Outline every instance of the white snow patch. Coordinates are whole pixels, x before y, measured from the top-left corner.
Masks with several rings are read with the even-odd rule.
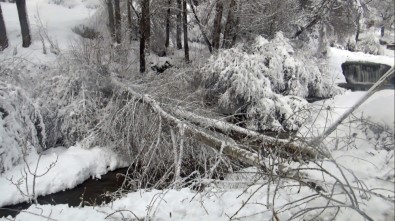
[[[127,166],[126,162],[119,160],[116,154],[108,149],[96,147],[91,149],[84,149],[77,145],[66,149],[61,147],[49,150],[43,153],[38,165],[37,175],[45,172],[50,165],[56,162],[53,168],[45,175],[36,179],[36,183],[35,190],[37,195],[45,195],[73,188],[91,177],[100,178],[100,176],[114,169]],[[20,203],[29,199],[20,193],[15,185],[11,184],[10,178],[15,182],[22,181],[20,186],[22,191],[26,194],[25,180],[22,171],[28,167],[23,163],[0,175],[0,207]],[[39,156],[33,151],[29,151],[29,155],[26,157],[26,161],[33,172],[35,170]],[[31,195],[32,190],[32,184],[33,176],[29,174],[28,179],[28,187]]]

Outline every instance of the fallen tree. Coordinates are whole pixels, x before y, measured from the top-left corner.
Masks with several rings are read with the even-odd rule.
[[[137,92],[131,88],[114,79],[114,83],[118,88],[123,88],[135,99],[149,106],[150,109],[157,114],[170,125],[173,127],[182,128],[186,134],[192,136],[199,141],[217,150],[222,152],[231,158],[239,160],[248,165],[260,165],[261,159],[269,153],[272,153],[284,158],[296,160],[311,160],[319,157],[319,153],[311,147],[305,147],[302,143],[298,144],[292,140],[274,138],[230,123],[201,116],[195,114],[179,107],[171,108],[162,104],[147,94],[142,94]],[[249,141],[244,144],[240,144],[242,141]]]

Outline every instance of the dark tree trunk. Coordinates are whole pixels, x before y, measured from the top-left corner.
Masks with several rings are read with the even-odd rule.
[[[361,13],[358,13],[357,18],[356,16],[356,21],[355,21],[356,23],[356,27],[357,25],[356,30],[355,41],[357,44],[359,40],[360,30],[360,23]]]
[[[115,9],[115,21],[116,37],[116,41],[119,45],[121,42],[121,21],[120,4],[120,0],[116,0],[114,1]]]
[[[169,47],[170,39],[170,25],[171,9],[170,11],[171,5],[171,0],[168,0],[168,6],[166,18],[166,32],[165,47],[167,48]]]
[[[109,22],[109,27],[111,36],[113,41],[115,41],[115,30],[114,13],[114,9],[113,5],[112,0],[107,0],[107,6]]]
[[[22,47],[28,48],[31,44],[31,35],[30,31],[29,22],[27,14],[26,5],[26,1],[24,0],[17,0],[16,3],[19,19],[21,28],[22,38]]]
[[[142,0],[142,13],[140,21],[140,72],[143,73],[146,71],[146,66],[145,57],[148,49],[150,48],[147,48],[147,34],[149,34],[150,30],[150,21],[149,16],[150,18],[149,9],[149,0]]]
[[[150,43],[151,33],[151,24],[150,7],[150,0],[144,0],[145,4],[146,4],[145,9],[145,28],[144,26],[145,34],[144,32],[145,38],[145,52],[146,54],[150,54]]]
[[[385,33],[385,28],[383,25],[381,28],[381,37],[384,37]]]
[[[1,51],[8,47],[8,40],[6,30],[5,23],[3,17],[1,6],[0,4],[0,51]]]
[[[188,36],[188,32],[187,9],[187,0],[183,0],[183,19],[184,43],[185,61],[188,62],[190,61],[189,56],[189,51]]]
[[[176,39],[177,49],[182,49],[181,33],[182,19],[182,13],[181,15],[182,10],[182,6],[181,1],[183,0],[177,0],[177,12],[176,29]]]
[[[132,17],[131,8],[132,0],[127,0],[127,10],[128,26],[129,37],[130,43],[133,39],[133,28]]]
[[[222,0],[219,0],[216,5],[216,13],[214,21],[212,39],[212,47],[217,50],[219,49],[220,44],[221,26],[222,17],[223,11],[223,4]]]
[[[237,27],[237,19],[235,18],[235,14],[237,9],[236,0],[231,0],[227,19],[225,27],[223,43],[223,48],[231,48],[233,45],[233,39],[235,38]]]
[[[294,39],[300,36],[304,31],[309,29],[313,27],[315,25],[321,20],[321,16],[316,16],[312,21],[305,26],[303,27],[294,34],[292,38]]]

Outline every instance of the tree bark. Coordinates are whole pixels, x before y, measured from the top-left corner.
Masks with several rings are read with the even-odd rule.
[[[1,51],[8,47],[8,40],[6,30],[5,23],[3,17],[1,6],[0,4],[0,51]]]
[[[231,48],[233,45],[234,40],[233,39],[235,38],[237,27],[237,20],[235,17],[235,15],[237,8],[236,0],[231,0],[230,6],[225,27],[223,43],[222,47],[225,48]]]
[[[183,23],[184,45],[185,61],[188,62],[190,61],[189,54],[188,34],[187,11],[187,0],[183,0]]]
[[[116,0],[114,1],[115,5],[115,21],[116,37],[116,41],[119,45],[121,42],[121,21],[120,4],[120,0]]]
[[[145,37],[146,51],[145,49],[146,54],[150,54],[151,45],[150,42],[151,44],[150,38],[151,40],[151,27],[150,4],[150,0],[147,0],[146,2],[147,6],[144,8],[146,8],[146,12],[145,31]]]
[[[26,7],[26,0],[17,0],[16,3],[19,19],[21,28],[22,38],[22,47],[28,48],[31,44],[31,36],[29,22]]]
[[[109,26],[111,37],[114,42],[115,40],[115,30],[114,13],[114,9],[113,5],[112,0],[107,0],[107,6],[109,22],[108,26]]]
[[[133,39],[133,28],[132,17],[131,8],[132,0],[127,0],[127,10],[128,26],[129,37],[130,43]]]
[[[177,9],[176,26],[176,42],[177,48],[178,50],[182,49],[181,33],[182,19],[182,6],[181,1],[183,0],[177,0]]]
[[[165,47],[168,48],[170,43],[170,25],[171,9],[170,11],[172,1],[170,0],[168,0],[168,6],[166,18],[166,32]]]
[[[385,33],[385,26],[382,26],[381,29],[381,37],[384,37]]]
[[[319,22],[321,18],[320,16],[316,16],[310,23],[303,27],[294,34],[292,38],[294,39],[298,37],[306,30],[310,29],[312,27]]]
[[[148,48],[147,47],[148,36],[150,31],[150,18],[149,20],[150,14],[149,9],[150,5],[149,4],[149,0],[142,0],[142,15],[140,21],[140,72],[143,73],[146,71],[146,67],[145,57],[147,53]]]
[[[361,13],[358,13],[356,20],[356,26],[357,24],[356,30],[355,41],[357,44],[359,40],[360,30],[360,25],[361,27],[360,23]]]
[[[223,11],[223,4],[222,0],[219,0],[216,5],[216,13],[214,21],[212,39],[212,47],[216,50],[218,50],[220,45],[221,26],[222,17]]]

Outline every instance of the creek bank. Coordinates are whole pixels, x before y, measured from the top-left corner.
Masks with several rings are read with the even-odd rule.
[[[44,196],[39,196],[37,200],[39,204],[43,205],[48,204],[52,205],[61,204],[67,204],[72,207],[82,206],[87,205],[100,205],[104,203],[109,203],[112,199],[108,193],[112,193],[116,191],[121,187],[124,180],[124,176],[129,168],[121,168],[116,170],[108,172],[107,174],[101,176],[101,179],[91,179],[87,180],[74,188]],[[6,217],[10,215],[14,217],[22,210],[29,208],[32,204],[26,202],[13,205],[7,206],[0,208],[0,217]]]

